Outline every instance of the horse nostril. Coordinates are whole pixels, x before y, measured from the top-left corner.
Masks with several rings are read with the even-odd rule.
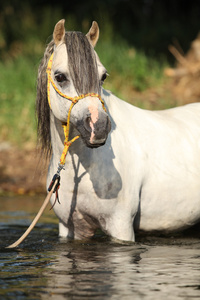
[[[85,129],[90,132],[92,131],[91,126],[91,117],[87,116],[89,117],[86,117],[84,124],[85,125]]]

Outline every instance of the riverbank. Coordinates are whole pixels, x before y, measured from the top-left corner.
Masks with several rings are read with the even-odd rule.
[[[4,144],[0,149],[0,195],[5,194],[27,194],[31,195],[40,194],[46,193],[46,177],[48,165],[40,156],[39,150],[35,149],[20,149],[11,147],[9,144]]]

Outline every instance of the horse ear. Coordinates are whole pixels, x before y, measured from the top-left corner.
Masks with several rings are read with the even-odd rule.
[[[93,47],[95,47],[96,44],[98,40],[99,36],[99,27],[96,21],[93,21],[92,25],[89,31],[86,35],[86,36]]]
[[[65,26],[64,28],[65,20],[63,19],[59,21],[55,26],[53,34],[53,38],[56,45],[56,46],[62,42],[63,40],[64,42],[65,32]]]

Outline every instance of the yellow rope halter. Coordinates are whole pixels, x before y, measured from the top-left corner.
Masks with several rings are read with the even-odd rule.
[[[65,98],[71,101],[72,102],[69,109],[67,118],[67,122],[65,126],[64,124],[63,127],[65,138],[64,143],[64,147],[60,160],[60,166],[62,169],[65,164],[66,156],[69,148],[73,142],[79,138],[79,135],[78,135],[69,141],[69,133],[70,119],[71,111],[73,107],[79,100],[89,96],[99,98],[102,104],[103,109],[106,111],[105,105],[103,100],[99,94],[94,93],[82,94],[79,96],[74,97],[70,97],[64,94],[58,89],[53,80],[51,76],[51,71],[53,59],[53,52],[48,62],[47,68],[46,72],[48,77],[47,86],[47,92],[48,102],[51,109],[50,94],[50,87],[51,83],[52,85],[55,90],[60,96]]]

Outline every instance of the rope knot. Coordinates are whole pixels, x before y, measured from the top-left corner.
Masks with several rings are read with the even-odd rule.
[[[77,103],[79,99],[82,99],[78,97],[74,97],[76,98],[73,98],[72,103],[76,104]]]
[[[65,148],[66,147],[70,147],[72,143],[73,142],[65,140],[64,143]]]

